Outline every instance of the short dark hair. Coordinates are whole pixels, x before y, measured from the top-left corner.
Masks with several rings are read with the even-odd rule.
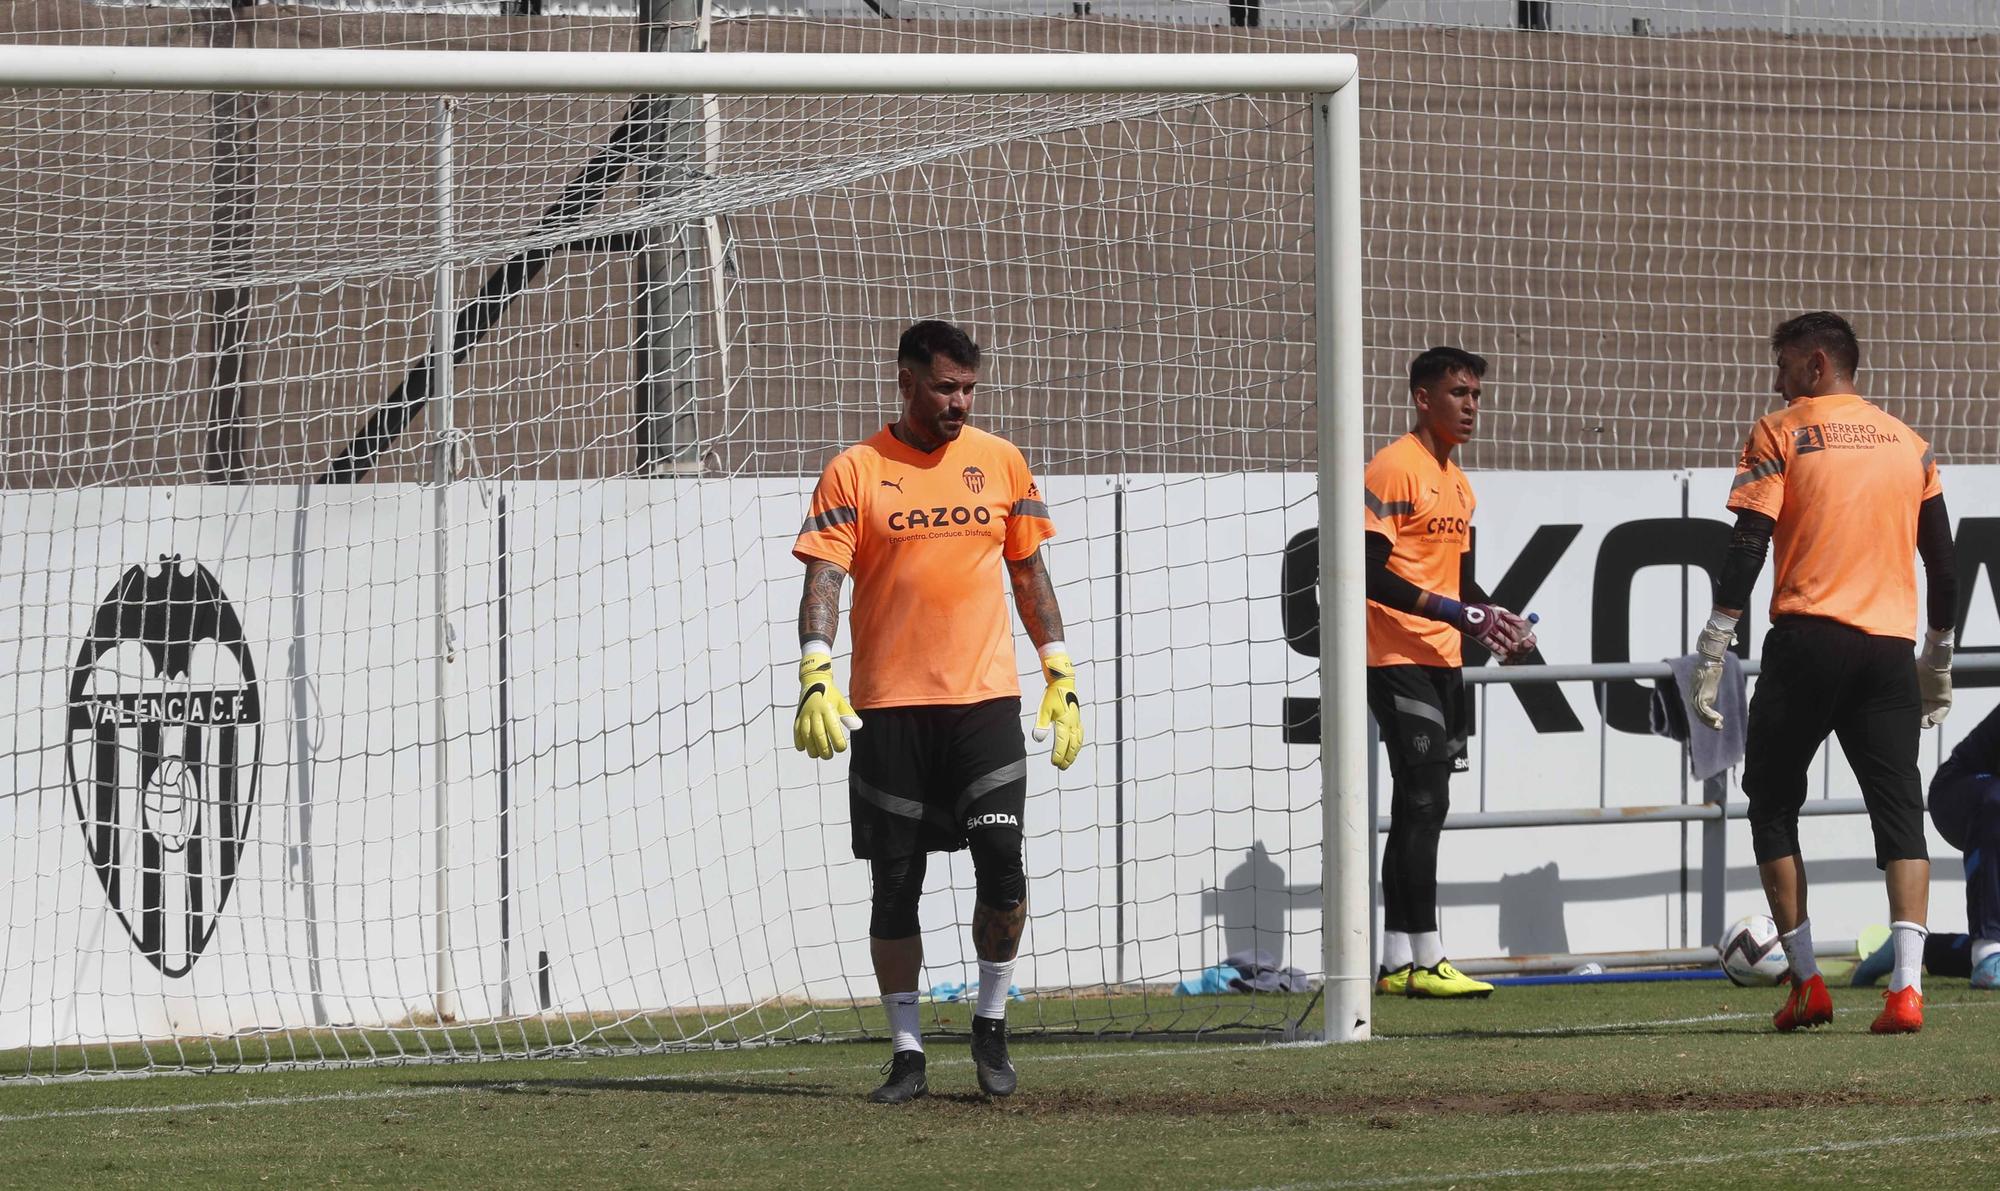
[[[930,319],[916,322],[904,331],[898,343],[897,359],[899,366],[929,366],[937,355],[942,354],[964,367],[976,370],[980,364],[981,349],[966,331],[954,324],[943,320]]]
[[[1853,328],[1841,315],[1827,311],[1812,311],[1781,322],[1771,334],[1771,346],[1775,352],[1793,346],[1824,351],[1832,364],[1851,378],[1858,370],[1860,362],[1860,348]]]
[[[1412,360],[1409,370],[1409,383],[1412,392],[1432,385],[1454,371],[1465,370],[1477,378],[1482,378],[1489,364],[1483,357],[1459,348],[1448,346],[1433,346]]]

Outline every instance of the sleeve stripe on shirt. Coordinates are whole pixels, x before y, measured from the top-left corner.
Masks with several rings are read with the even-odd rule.
[[[815,516],[810,516],[804,521],[800,530],[801,535],[824,530],[840,525],[853,523],[858,520],[857,510],[851,506],[839,506],[827,510]]]
[[[1049,509],[1044,501],[1024,499],[1014,502],[1009,511],[1009,516],[1023,516],[1036,517],[1046,520],[1050,518]]]
[[[1760,463],[1738,474],[1731,483],[1731,492],[1746,485],[1782,472],[1784,468],[1784,461],[1777,457]]]
[[[1935,453],[1933,449],[1926,449],[1920,461],[1920,465],[1924,473],[1928,474],[1934,465],[1935,459]]]
[[[1363,489],[1368,510],[1379,518],[1413,514],[1415,506],[1413,502],[1406,501],[1384,502],[1371,491]]]

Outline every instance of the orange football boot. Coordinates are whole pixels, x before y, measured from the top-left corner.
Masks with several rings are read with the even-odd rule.
[[[1914,985],[1898,990],[1883,992],[1884,1008],[1871,1025],[1871,1032],[1877,1034],[1915,1033],[1921,1030],[1923,1023],[1923,995]]]
[[[1813,1027],[1831,1023],[1834,1009],[1822,975],[1816,974],[1802,984],[1795,982],[1785,1004],[1774,1017],[1773,1024],[1780,1032],[1790,1032],[1803,1027]]]

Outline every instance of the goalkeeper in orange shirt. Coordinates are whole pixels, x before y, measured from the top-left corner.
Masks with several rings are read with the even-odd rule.
[[[1037,741],[1054,734],[1051,761],[1066,770],[1083,742],[1081,710],[1054,588],[1039,547],[1056,533],[1041,493],[1018,448],[968,424],[979,379],[981,349],[960,327],[932,319],[908,327],[897,348],[901,418],[838,456],[824,469],[793,551],[808,566],[799,617],[801,695],[795,722],[795,746],[821,760],[847,748],[847,731],[855,732],[848,784],[853,852],[871,865],[871,955],[892,1036],[892,1057],[872,1101],[899,1104],[928,1094],[917,998],[922,949],[918,907],[929,852],[970,850],[977,888],[972,930],[980,974],[970,1046],[979,1085],[989,1096],[1009,1096],[1017,1086],[1006,1043],[1005,1006],[1028,905],[1022,848],[1027,772],[1010,621],[998,580],[1004,565],[1023,625],[1040,652],[1046,687],[1035,724]],[[831,657],[842,583],[854,577],[852,704],[835,684]]]
[[[1918,761],[1920,726],[1935,726],[1948,714],[1956,577],[1950,523],[1934,453],[1910,427],[1858,394],[1861,348],[1851,324],[1835,313],[1816,310],[1782,322],[1772,333],[1774,391],[1786,404],[1756,421],[1741,453],[1727,503],[1738,521],[1717,579],[1710,619],[1698,638],[1692,704],[1706,724],[1723,726],[1715,702],[1725,656],[1767,552],[1775,552],[1775,583],[1759,679],[1748,710],[1746,758],[1741,777],[1759,875],[1792,969],[1792,987],[1772,1023],[1783,1033],[1829,1024],[1834,1010],[1815,956],[1799,824],[1812,761],[1829,735],[1835,735],[1863,793],[1889,901],[1895,961],[1873,1033],[1917,1032],[1923,1025],[1921,964],[1926,936],[1930,871]],[[1918,625],[1917,556],[1927,570],[1924,647],[1913,661]]]
[[[1474,501],[1470,482],[1450,456],[1475,433],[1486,360],[1455,347],[1433,347],[1411,362],[1409,384],[1417,424],[1371,459],[1365,474],[1368,623],[1368,702],[1389,752],[1392,778],[1391,825],[1381,865],[1385,931],[1378,992],[1422,998],[1486,997],[1494,987],[1460,973],[1444,956],[1437,918],[1437,854],[1448,806],[1450,774],[1466,768],[1461,636],[1470,636],[1504,663],[1529,656],[1537,645],[1529,622],[1496,604],[1474,584],[1461,581],[1461,557],[1469,547]]]

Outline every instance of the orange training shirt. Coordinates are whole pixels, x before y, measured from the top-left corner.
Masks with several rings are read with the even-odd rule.
[[[1392,542],[1389,570],[1417,587],[1459,600],[1462,556],[1469,543],[1469,528],[1476,502],[1467,475],[1448,459],[1442,467],[1413,432],[1386,446],[1372,458],[1365,472],[1366,532],[1383,534]],[[1461,634],[1449,624],[1370,601],[1367,606],[1368,667],[1414,664],[1437,667],[1462,666]]]
[[[957,439],[926,455],[883,430],[834,458],[819,480],[792,553],[802,561],[821,559],[842,567],[853,577],[851,702],[858,708],[925,705],[960,705],[1020,694],[1000,559],[1028,559],[1055,531],[1041,494],[1019,449],[996,436],[966,425]]]
[[[1902,422],[1857,395],[1799,398],[1755,423],[1739,461],[1726,507],[1760,513],[1774,519],[1775,589],[1770,616],[1805,615],[1829,618],[1869,634],[1915,640],[1917,621],[1915,562],[1918,513],[1921,502],[1942,491],[1938,470],[1927,444]]]

